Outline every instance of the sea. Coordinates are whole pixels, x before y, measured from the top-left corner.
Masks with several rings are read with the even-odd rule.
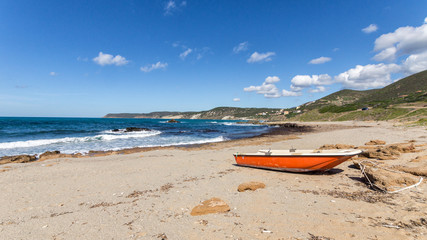
[[[238,123],[238,121],[222,120],[178,119],[179,123],[169,123],[164,119],[128,119],[106,118],[62,118],[18,117],[0,117],[0,157],[23,154],[38,155],[47,151],[59,151],[67,154],[80,153],[84,154],[92,150],[96,151],[117,150],[138,147],[177,146],[200,144],[252,137],[268,132],[271,127],[263,125],[255,125],[247,123]],[[143,131],[126,132],[125,129],[130,127],[147,128]]]

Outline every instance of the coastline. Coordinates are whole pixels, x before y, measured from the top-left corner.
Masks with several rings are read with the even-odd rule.
[[[193,149],[202,148],[206,146],[215,146],[216,144],[223,143],[229,144],[234,142],[238,143],[241,142],[243,143],[250,139],[253,141],[256,139],[261,138],[257,141],[262,141],[261,139],[267,137],[275,135],[281,135],[302,134],[300,133],[315,131],[315,127],[306,125],[291,123],[268,123],[263,125],[275,126],[270,129],[269,132],[255,136],[237,139],[214,142],[210,142],[198,144],[192,144],[174,145],[164,146],[142,147],[133,147],[116,150],[90,150],[86,153],[65,154],[57,150],[47,151],[37,155],[18,155],[4,156],[0,157],[0,165],[14,162],[19,163],[25,163],[35,161],[43,161],[48,159],[61,158],[83,158],[99,156],[104,156],[122,154],[127,154],[158,150],[182,149]]]
[[[415,141],[418,152],[402,154],[398,159],[382,161],[386,164],[402,164],[413,166],[426,162],[411,162],[415,157],[426,155],[427,134],[424,127],[404,127],[385,122],[346,122],[342,123],[308,123],[317,127],[316,131],[286,135],[272,135],[187,147],[175,147],[144,149],[147,151],[125,154],[119,153],[88,158],[56,158],[22,164],[15,163],[0,165],[0,184],[4,193],[0,197],[0,229],[5,239],[22,238],[90,239],[99,238],[144,239],[198,239],[281,239],[312,239],[317,236],[332,239],[421,239],[427,234],[425,220],[427,204],[425,183],[401,194],[386,194],[370,189],[362,179],[360,171],[352,167],[353,163],[349,161],[326,173],[298,174],[241,167],[234,165],[233,152],[252,152],[262,148],[283,149],[294,147],[298,149],[314,149],[326,144],[349,144],[360,146],[373,139],[381,139],[390,144]],[[220,198],[230,206],[230,212],[197,216],[190,216],[191,208],[212,197]],[[255,191],[237,192],[237,186],[248,181],[263,182],[267,187]]]

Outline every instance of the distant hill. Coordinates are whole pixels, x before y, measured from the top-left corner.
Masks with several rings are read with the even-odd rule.
[[[331,120],[335,121],[346,120],[366,120],[413,119],[427,116],[427,79],[427,71],[424,71],[401,79],[383,88],[363,91],[349,90],[342,90],[329,95],[315,101],[304,104],[300,107],[302,113],[291,117],[292,120],[308,121]],[[363,109],[369,109],[369,111],[360,111]]]
[[[427,116],[427,70],[422,72],[406,77],[383,88],[361,91],[345,89],[331,94],[315,101],[309,102],[297,107],[288,109],[268,108],[248,108],[226,107],[218,107],[207,111],[193,112],[171,112],[133,113],[125,113],[107,114],[104,118],[132,118],[199,119],[245,119],[276,120],[281,121],[285,120],[312,121],[326,121],[331,120],[335,121],[348,120],[377,120],[400,119],[417,119]],[[362,111],[362,109],[369,109],[369,111]]]
[[[193,112],[163,112],[141,113],[119,113],[115,114],[111,113],[103,117],[105,118],[149,118],[182,119],[256,119],[267,118],[273,114],[277,114],[282,109],[272,108],[248,108],[226,107],[218,107],[207,111]]]
[[[307,110],[316,109],[326,106],[330,106],[332,105],[337,106],[358,108],[371,106],[372,107],[381,105],[383,108],[393,104],[421,101],[425,101],[427,98],[427,70],[422,72],[406,77],[381,89],[377,89],[361,91],[345,89],[334,93],[310,103],[307,103],[303,105]]]

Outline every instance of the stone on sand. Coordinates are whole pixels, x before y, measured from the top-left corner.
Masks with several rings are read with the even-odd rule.
[[[238,186],[238,191],[241,192],[248,190],[255,191],[257,189],[261,188],[265,188],[265,184],[260,182],[246,182],[248,183],[243,183]]]
[[[230,211],[230,208],[227,203],[226,203],[222,200],[218,198],[212,198],[210,199],[205,201],[193,208],[190,214],[193,216],[203,215],[207,214],[216,213],[222,213]]]
[[[16,155],[14,156],[9,156],[1,157],[0,160],[0,164],[15,163],[24,163],[34,161],[36,160],[36,156],[34,155]]]

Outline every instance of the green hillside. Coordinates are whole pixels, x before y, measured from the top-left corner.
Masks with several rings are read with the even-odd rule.
[[[381,107],[384,108],[397,104],[416,102],[427,102],[427,70],[419,73],[406,77],[381,89],[368,90],[364,91],[348,90],[342,90],[329,95],[314,102],[305,104],[302,106],[305,111],[308,111],[317,109],[321,113],[340,113],[352,111],[366,107],[377,108]]]
[[[318,121],[373,120],[388,120],[393,119],[409,121],[416,121],[421,119],[427,118],[427,70],[404,78],[383,88],[363,91],[351,90],[346,89],[331,94],[322,98],[291,109],[265,108],[248,108],[226,107],[218,107],[207,111],[193,112],[168,112],[134,113],[106,114],[105,118],[175,118],[198,119],[251,119],[277,121]],[[424,124],[425,121],[420,121]]]

